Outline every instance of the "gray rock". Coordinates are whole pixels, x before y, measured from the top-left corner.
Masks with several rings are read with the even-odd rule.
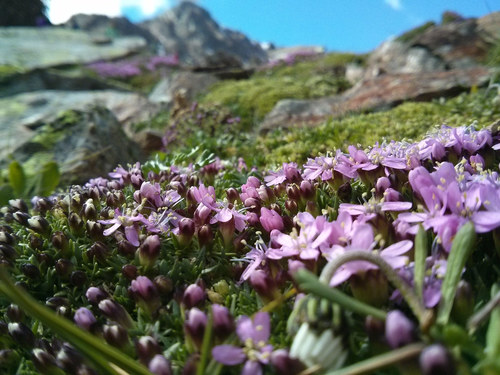
[[[184,71],[173,72],[171,76],[164,78],[156,85],[149,96],[149,101],[156,103],[160,103],[170,108],[173,105],[176,95],[181,95],[189,102],[195,101],[198,96],[219,80],[214,74],[208,73],[197,73]]]
[[[103,15],[76,14],[63,24],[60,26],[75,30],[81,30],[89,32],[93,37],[106,37],[110,39],[127,36],[138,36],[144,39],[152,47],[159,43],[157,39],[147,30],[131,22],[126,17],[110,17]]]
[[[120,92],[109,90],[101,91],[43,91],[24,93],[0,99],[0,157],[11,151],[31,136],[32,130],[48,122],[54,121],[60,112],[72,109],[83,110],[90,105],[98,105],[106,107],[111,111],[126,130],[134,123],[148,120],[160,110],[159,106],[150,102],[144,97],[136,93]]]
[[[110,89],[121,90],[117,86],[99,77],[90,77],[87,75],[76,72],[76,74],[63,72],[52,69],[43,69],[39,68],[26,72],[21,72],[2,77],[0,77],[0,97],[5,97],[25,92],[45,90],[70,90],[74,91],[89,90],[103,90]]]
[[[207,11],[191,2],[181,2],[178,6],[153,19],[140,24],[159,40],[167,53],[177,53],[182,64],[189,66],[223,66],[228,67],[249,66],[261,63],[267,59],[267,54],[258,44],[250,41],[246,36],[241,33],[220,27],[211,17]]]
[[[311,100],[281,100],[266,117],[260,127],[263,132],[278,127],[290,127],[296,125],[315,125],[331,117],[340,117],[356,111],[380,110],[393,107],[407,100],[424,101],[439,97],[453,96],[473,86],[481,86],[487,84],[491,75],[490,71],[483,67],[465,69],[455,69],[447,71],[391,74],[385,74],[361,81],[342,94],[334,97]]]
[[[139,52],[146,47],[145,39],[138,37],[115,38],[108,44],[96,44],[90,35],[82,31],[69,30],[64,28],[54,27],[38,28],[16,27],[0,28],[0,65],[8,65],[27,70],[55,66],[77,64],[83,64],[98,60],[107,60],[122,57]]]
[[[98,176],[105,176],[119,164],[124,164],[142,160],[144,157],[138,145],[126,136],[119,122],[110,111],[102,107],[94,107],[84,111],[68,111],[62,114],[53,121],[42,126],[34,131],[33,135],[14,150],[12,156],[18,161],[22,163],[27,173],[31,174],[47,161],[54,160],[58,163],[61,173],[61,184],[81,184]]]

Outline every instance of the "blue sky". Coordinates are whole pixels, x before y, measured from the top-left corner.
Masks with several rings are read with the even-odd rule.
[[[308,0],[197,0],[198,4],[208,10],[214,19],[223,26],[240,31],[254,40],[264,42],[272,42],[278,46],[307,45],[321,45],[332,51],[368,52],[390,37],[401,33],[430,20],[438,22],[444,10],[455,11],[467,17],[479,17],[493,11],[500,11],[500,0]],[[80,12],[107,14],[111,16],[124,15],[134,21],[150,18],[174,5],[177,1],[171,0],[49,0],[49,17],[54,22],[62,22],[72,14]]]

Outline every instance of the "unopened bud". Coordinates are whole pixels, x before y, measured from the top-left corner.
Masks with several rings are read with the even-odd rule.
[[[189,309],[196,306],[201,305],[205,301],[206,295],[204,291],[201,287],[196,284],[190,284],[186,289],[183,295],[182,303],[187,307],[185,308]]]
[[[119,325],[105,325],[103,328],[103,336],[107,343],[118,348],[122,348],[129,344],[129,338],[128,333],[126,329]]]
[[[148,365],[148,368],[151,373],[155,375],[171,375],[173,374],[170,363],[165,357],[159,354],[156,354],[151,360]]]
[[[207,323],[207,317],[204,312],[196,308],[191,308],[187,313],[187,317],[184,324],[185,329],[187,334],[191,339],[195,346],[200,350],[202,343],[204,334]]]
[[[28,222],[29,228],[43,236],[47,236],[50,235],[51,229],[49,223],[46,219],[41,216],[34,216],[30,218],[29,217]]]
[[[139,359],[143,364],[147,365],[156,354],[161,354],[161,349],[157,341],[153,337],[149,336],[143,336],[139,338],[136,344],[136,349],[137,355]]]
[[[14,322],[8,324],[8,330],[14,341],[24,347],[28,348],[32,348],[35,343],[35,336],[31,330],[23,323]]]

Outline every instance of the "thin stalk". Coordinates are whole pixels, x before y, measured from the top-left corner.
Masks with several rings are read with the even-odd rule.
[[[413,358],[420,354],[425,347],[424,343],[415,343],[371,358],[341,369],[332,371],[325,374],[326,375],[357,375],[372,372],[381,368],[396,364],[402,361]]]
[[[300,289],[326,299],[341,306],[346,309],[366,316],[370,315],[381,320],[386,320],[386,312],[362,302],[343,293],[337,289],[330,287],[319,281],[317,277],[310,272],[304,269],[301,269],[294,274],[294,278],[299,285]]]
[[[473,333],[479,326],[484,321],[489,317],[492,312],[500,303],[500,292],[498,292],[491,300],[471,317],[469,319],[467,322],[467,328],[469,332]]]

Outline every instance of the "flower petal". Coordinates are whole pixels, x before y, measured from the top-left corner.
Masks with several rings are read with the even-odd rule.
[[[248,360],[243,367],[241,374],[242,375],[262,375],[262,369],[260,364],[256,361]]]
[[[246,359],[246,355],[244,353],[242,348],[237,347],[230,345],[218,345],[212,349],[212,355],[215,360],[223,364],[228,365],[236,365],[242,363]]]
[[[252,335],[252,339],[253,339],[255,343],[264,342],[264,343],[268,341],[270,336],[270,317],[268,313],[264,312],[258,312],[254,317],[253,321],[253,325],[254,331]]]
[[[125,229],[125,235],[127,239],[131,244],[135,246],[139,246],[140,245],[136,228],[133,226],[126,226]]]

